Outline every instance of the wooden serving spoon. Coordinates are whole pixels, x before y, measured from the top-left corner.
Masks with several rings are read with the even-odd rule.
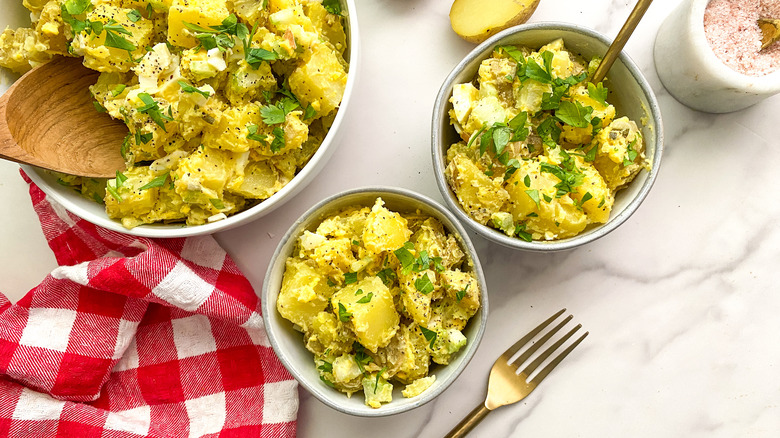
[[[105,178],[115,176],[117,170],[123,170],[126,166],[120,152],[120,146],[128,131],[124,124],[96,110],[88,87],[96,82],[99,73],[82,66],[80,58],[56,57],[51,61],[28,72],[15,82],[0,99],[0,158],[74,175]]]

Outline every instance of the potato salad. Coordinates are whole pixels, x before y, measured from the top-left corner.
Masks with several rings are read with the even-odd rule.
[[[394,385],[403,385],[402,396],[415,397],[434,384],[435,374],[429,373],[433,363],[444,365],[468,342],[463,330],[469,320],[480,307],[481,293],[476,277],[456,238],[445,230],[441,221],[418,213],[402,214],[388,210],[380,197],[371,208],[350,208],[326,218],[312,231],[305,231],[299,236],[292,256],[288,258],[277,303],[278,312],[302,332],[306,348],[314,354],[314,362],[323,383],[349,395],[363,391],[366,405],[376,408],[392,400]]]
[[[628,185],[641,169],[650,167],[644,153],[643,137],[635,122],[617,115],[614,106],[607,101],[608,90],[603,83],[595,84],[586,81],[600,60],[595,59],[587,63],[566,49],[561,39],[534,50],[525,47],[499,46],[480,64],[476,81],[456,85],[452,91],[450,118],[461,139],[447,150],[445,173],[448,183],[465,211],[476,221],[499,230],[510,236],[529,241],[562,239],[575,236],[591,224],[605,223],[609,218],[616,192]]]
[[[272,196],[293,179],[319,147],[333,121],[345,90],[349,66],[344,57],[347,43],[340,3],[334,0],[25,0],[24,5],[31,11],[32,28],[6,29],[0,36],[0,65],[21,73],[58,55],[82,57],[84,66],[102,73],[91,89],[97,109],[125,122],[129,132],[120,148],[128,168],[100,186],[77,177],[64,177],[60,180],[105,203],[107,213],[128,228],[155,222],[185,222],[192,226],[219,220]]]

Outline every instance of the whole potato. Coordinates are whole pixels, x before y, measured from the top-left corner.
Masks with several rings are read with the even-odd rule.
[[[454,0],[449,14],[452,28],[459,36],[468,41],[476,44],[480,43],[501,30],[526,22],[539,4],[539,0]]]

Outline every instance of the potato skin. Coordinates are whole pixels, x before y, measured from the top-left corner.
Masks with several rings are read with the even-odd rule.
[[[449,14],[452,28],[458,36],[471,43],[479,44],[494,34],[510,27],[524,23],[529,19],[539,4],[539,0],[454,0]]]

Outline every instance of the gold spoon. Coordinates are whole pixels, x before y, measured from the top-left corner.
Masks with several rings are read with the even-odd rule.
[[[96,82],[99,73],[82,66],[80,58],[57,57],[51,61],[28,72],[15,82],[0,99],[0,158],[74,175],[92,177],[113,177],[117,171],[126,168],[120,153],[120,146],[128,131],[124,123],[112,119],[109,115],[96,111],[88,87]]]
[[[758,20],[758,24],[761,30],[762,34],[762,45],[761,50],[765,49],[780,39],[780,19],[761,18]]]
[[[595,84],[601,82],[605,77],[612,65],[619,55],[631,35],[653,0],[639,0],[616,37],[607,50],[603,58],[590,81]]]

